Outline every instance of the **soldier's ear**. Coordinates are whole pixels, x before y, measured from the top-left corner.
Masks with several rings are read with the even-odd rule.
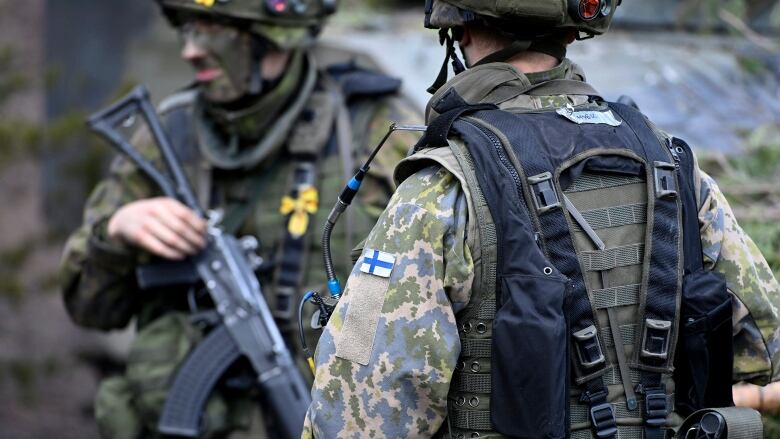
[[[465,47],[473,43],[471,27],[469,26],[464,26],[458,33],[460,37],[457,41],[461,47]]]
[[[565,32],[563,36],[563,40],[564,44],[568,45],[573,43],[576,39],[577,35],[577,31],[575,30],[570,30],[566,32]]]

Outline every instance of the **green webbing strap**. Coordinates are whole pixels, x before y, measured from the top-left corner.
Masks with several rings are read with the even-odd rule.
[[[638,326],[637,324],[628,324],[624,325],[620,325],[619,328],[620,334],[624,345],[633,345],[635,342],[636,333]],[[615,346],[615,341],[612,334],[611,328],[601,328],[601,336],[604,343],[605,347],[611,347]]]
[[[645,181],[639,176],[626,176],[603,174],[598,174],[584,173],[579,177],[566,189],[565,193],[576,192],[580,192],[615,187],[625,186],[642,183]]]
[[[613,287],[595,290],[592,293],[592,300],[593,304],[596,309],[602,309],[630,305],[635,305],[639,304],[641,284],[632,284],[630,285]]]
[[[606,385],[622,385],[623,383],[622,378],[618,372],[616,367],[611,367],[605,374],[603,378]],[[640,372],[635,369],[630,369],[629,374],[632,384],[638,383],[640,379]]]
[[[594,251],[582,252],[582,257],[583,265],[586,271],[607,271],[616,268],[626,266],[642,264],[644,257],[644,243],[639,243],[609,249],[601,251]]]
[[[686,439],[688,432],[695,427],[705,414],[714,412],[720,414],[726,422],[726,435],[715,439],[763,439],[763,426],[761,415],[758,411],[749,408],[737,407],[726,407],[700,410],[694,413],[686,419],[678,431],[677,438]],[[697,437],[692,432],[692,437]]]
[[[619,326],[615,308],[607,308],[607,313],[617,361],[626,399],[626,404],[629,410],[635,410],[637,407],[637,399],[630,378],[630,371],[628,365],[628,361],[624,347],[623,338]]]
[[[624,205],[584,211],[580,212],[583,217],[590,227],[597,230],[635,224],[642,224],[647,222],[647,205],[643,203],[638,204]]]

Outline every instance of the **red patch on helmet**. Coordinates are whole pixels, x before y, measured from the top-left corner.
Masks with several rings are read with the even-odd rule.
[[[593,19],[597,17],[602,7],[602,0],[580,0],[579,7],[579,13],[581,17],[585,20],[589,20]]]
[[[268,0],[267,3],[269,9],[273,12],[278,13],[282,13],[286,11],[288,6],[287,0]]]

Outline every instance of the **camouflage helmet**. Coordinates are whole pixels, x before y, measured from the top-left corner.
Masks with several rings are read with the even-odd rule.
[[[310,43],[319,31],[327,17],[336,11],[338,0],[156,0],[174,26],[180,26],[184,14],[193,14],[246,24],[250,30],[268,39],[280,48],[289,49],[304,46]]]
[[[558,30],[573,29],[588,35],[600,35],[607,31],[617,8],[623,0],[497,0],[493,1],[475,0],[426,0],[426,27],[437,29],[457,28],[469,22],[480,19],[492,27],[496,27],[504,33],[526,38],[547,34]]]

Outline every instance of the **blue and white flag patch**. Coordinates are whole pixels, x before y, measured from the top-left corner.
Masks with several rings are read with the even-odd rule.
[[[386,278],[389,278],[395,263],[395,256],[391,254],[372,249],[366,249],[362,256],[360,271],[364,273]]]

